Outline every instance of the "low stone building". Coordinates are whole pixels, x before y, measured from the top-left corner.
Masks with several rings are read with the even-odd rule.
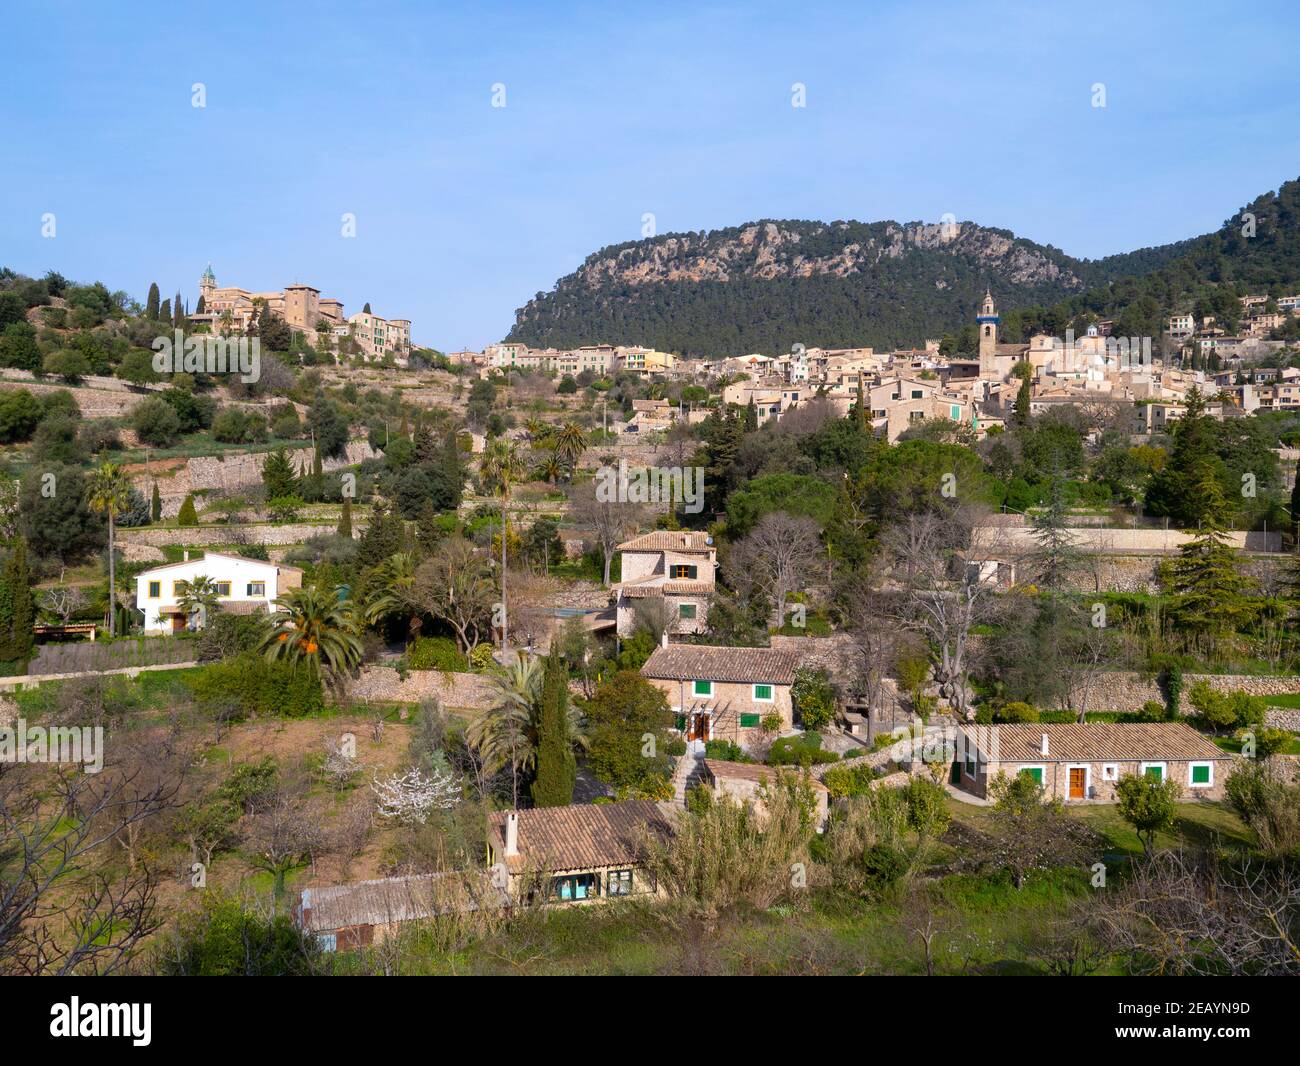
[[[441,914],[505,907],[509,902],[504,890],[495,884],[490,871],[467,871],[388,878],[303,890],[293,908],[293,919],[302,930],[313,935],[325,950],[352,950],[380,942],[406,922],[431,918]]]
[[[795,768],[774,766],[757,763],[744,763],[704,758],[701,762],[701,782],[710,788],[716,796],[726,796],[741,804],[751,803],[756,813],[762,814],[764,810],[763,796],[764,786],[775,787],[778,783],[778,774],[783,771],[806,780],[808,787],[812,790],[815,807],[814,820],[819,832],[826,824],[829,807],[829,791],[822,781]]]
[[[1067,803],[1116,801],[1116,784],[1125,776],[1140,774],[1179,782],[1187,799],[1222,799],[1225,780],[1234,757],[1186,724],[1177,722],[1148,723],[1020,724],[960,727],[952,783],[974,795],[988,799],[992,782],[1000,775],[1029,774],[1042,785],[1046,799],[1059,799]]]
[[[698,752],[708,740],[729,740],[746,747],[766,732],[762,721],[773,716],[779,719],[777,732],[793,729],[792,688],[800,658],[796,652],[778,649],[665,644],[653,652],[640,673],[664,692],[676,717],[676,725]]]
[[[492,867],[504,870],[511,902],[533,905],[591,902],[601,899],[658,893],[657,885],[641,869],[643,838],[648,833],[664,838],[672,833],[673,807],[650,800],[632,800],[614,803],[564,806],[492,813],[488,818],[488,843]]]

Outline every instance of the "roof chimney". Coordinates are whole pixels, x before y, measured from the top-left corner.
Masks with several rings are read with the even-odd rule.
[[[189,550],[183,550],[183,561],[188,562],[190,557]]]
[[[669,646],[669,637],[667,629],[665,628],[662,634],[661,639],[661,647],[666,648]]]
[[[512,811],[507,813],[505,825],[505,856],[512,857],[518,855],[518,812]]]
[[[1049,743],[1048,734],[1044,732],[1041,739],[1041,753],[1044,757],[1049,755]]]

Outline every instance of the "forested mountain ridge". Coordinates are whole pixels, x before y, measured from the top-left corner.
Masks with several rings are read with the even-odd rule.
[[[1264,193],[1212,234],[1092,260],[1075,259],[1061,250],[971,222],[925,223],[765,220],[708,232],[669,234],[606,247],[588,257],[581,267],[520,308],[508,339],[542,347],[605,343],[637,343],[688,355],[718,356],[790,350],[791,345],[908,347],[945,334],[961,337],[988,287],[1006,312],[1013,312],[1008,339],[1032,328],[1061,326],[1081,315],[1122,317],[1128,333],[1158,336],[1163,315],[1177,309],[1213,312],[1241,286],[1268,287],[1300,281],[1300,182],[1287,182],[1276,192]]]
[[[970,223],[818,222],[764,221],[702,233],[672,234],[608,247],[588,257],[582,267],[520,309],[509,339],[546,347],[605,342],[640,343],[685,354],[734,354],[788,349],[792,344],[902,346],[958,328],[972,316],[987,287],[1003,301],[1026,304],[1051,302],[1134,269],[1129,255],[1088,263],[1004,231]],[[1157,249],[1147,251],[1149,269],[1168,260]]]

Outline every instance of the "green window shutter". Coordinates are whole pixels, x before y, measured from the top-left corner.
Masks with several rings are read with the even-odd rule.
[[[1043,769],[1040,767],[1029,767],[1022,770],[1021,773],[1026,774],[1034,779],[1037,783],[1041,785],[1043,781]]]
[[[760,724],[760,715],[756,713],[742,713],[740,716],[740,724],[742,728],[757,728]]]
[[[1200,764],[1192,766],[1192,783],[1197,784],[1209,784],[1210,780],[1210,773],[1211,769],[1209,764]]]
[[[698,680],[693,682],[693,693],[698,696],[708,696],[712,695],[712,681],[700,681]]]
[[[696,605],[692,603],[681,603],[679,606],[679,617],[683,619],[695,619],[697,616]]]
[[[1157,766],[1149,766],[1144,770],[1144,775],[1161,781],[1163,777],[1163,771],[1161,767]]]
[[[772,693],[772,686],[765,684],[759,684],[754,686],[754,698],[757,700],[770,700],[773,698]]]
[[[686,727],[686,716],[683,714],[678,714],[675,718],[675,728],[680,731],[684,731]]]

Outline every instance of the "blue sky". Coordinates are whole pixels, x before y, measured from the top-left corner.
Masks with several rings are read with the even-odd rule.
[[[52,267],[77,281],[101,280],[142,300],[151,280],[194,301],[200,272],[211,260],[220,283],[265,290],[307,281],[356,310],[413,319],[415,341],[445,349],[490,344],[509,331],[515,309],[602,246],[641,237],[642,214],[654,213],[659,232],[716,228],[761,218],[938,220],[947,212],[1092,258],[1210,231],[1254,195],[1300,175],[1299,27],[1292,4],[1024,3],[616,3],[94,4],[20,0],[7,4],[0,90],[0,264],[37,275]],[[192,83],[206,85],[207,107],[191,107]],[[806,85],[807,107],[790,107],[794,82]],[[55,213],[57,236],[41,237],[41,216]],[[1106,85],[1106,108],[1091,107],[1093,83]],[[340,236],[344,212],[356,215],[356,237]],[[506,108],[491,107],[495,83],[505,84]]]

